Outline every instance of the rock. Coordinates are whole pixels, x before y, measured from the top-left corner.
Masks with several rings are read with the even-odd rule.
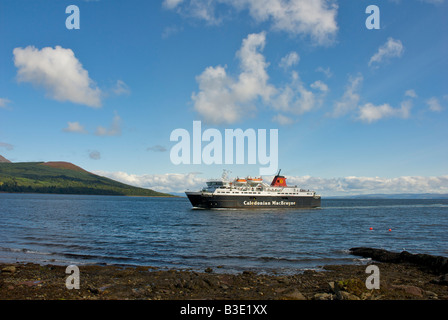
[[[406,251],[400,253],[396,253],[381,249],[369,248],[363,247],[350,248],[351,254],[360,256],[382,262],[395,263],[409,263],[426,268],[433,272],[441,274],[448,273],[448,258],[446,257],[429,255],[427,254],[412,254]]]
[[[4,273],[10,273],[12,274],[16,272],[16,267],[14,266],[7,266],[3,268],[2,268],[1,272]]]
[[[425,291],[425,293],[428,297],[430,299],[434,300],[438,299],[438,295],[435,293],[431,291]]]
[[[207,273],[212,273],[213,271],[213,269],[209,267],[207,267],[204,271]]]
[[[29,287],[38,286],[40,286],[42,283],[42,281],[25,281],[17,283],[17,285],[25,285]]]
[[[445,274],[441,276],[437,279],[431,280],[430,282],[435,284],[442,285],[448,285],[448,274]]]
[[[314,301],[315,300],[333,300],[333,295],[328,293],[318,293],[313,296]]]
[[[365,283],[363,283],[360,279],[354,278],[353,279],[349,279],[341,281],[334,283],[334,291],[337,295],[339,291],[345,291],[349,293],[353,294],[357,296],[361,295],[366,290]]]
[[[415,286],[407,285],[393,285],[392,288],[402,290],[406,293],[414,296],[423,297],[423,290],[420,288]]]
[[[344,291],[338,291],[336,295],[336,297],[340,300],[359,300],[361,299],[357,296],[348,292]]]
[[[256,275],[256,273],[252,271],[248,271],[246,270],[242,272],[242,275],[245,276],[252,276],[252,277]]]
[[[307,300],[307,299],[300,291],[296,289],[293,289],[283,294],[280,299],[285,300]]]
[[[93,294],[96,295],[100,293],[101,292],[97,289],[93,287],[89,287],[87,290]]]

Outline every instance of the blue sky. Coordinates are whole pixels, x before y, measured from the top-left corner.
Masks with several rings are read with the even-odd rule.
[[[170,160],[170,150],[176,143],[169,140],[171,132],[180,127],[192,132],[193,121],[200,120],[203,128],[230,129],[279,129],[279,166],[292,183],[316,190],[325,195],[391,192],[448,192],[448,58],[448,0],[319,1],[299,0],[219,0],[109,1],[1,0],[0,8],[0,154],[14,162],[31,161],[69,161],[86,169],[135,185],[171,192],[199,188],[207,178],[219,177],[223,169],[231,170],[231,176],[258,175],[260,165],[174,165]],[[380,11],[380,29],[366,29],[368,5],[377,5]],[[79,7],[80,29],[66,29],[66,19],[71,15],[65,12],[69,4]]]

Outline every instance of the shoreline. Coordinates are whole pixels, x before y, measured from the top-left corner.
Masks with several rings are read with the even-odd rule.
[[[247,271],[237,274],[215,273],[212,269],[208,268],[202,272],[163,269],[152,267],[127,267],[92,265],[79,265],[79,289],[67,289],[66,282],[71,273],[66,274],[66,266],[54,265],[41,265],[30,263],[0,264],[0,300],[7,300],[219,300],[448,300],[448,275],[435,273],[416,265],[405,263],[379,262],[373,261],[366,265],[330,265],[322,267],[322,271],[306,271],[292,275],[267,275]],[[366,289],[366,280],[370,273],[365,273],[368,265],[378,266],[380,273],[380,289]]]

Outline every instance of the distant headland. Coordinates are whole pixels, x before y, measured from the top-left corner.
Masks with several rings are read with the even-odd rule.
[[[63,194],[107,195],[135,196],[156,197],[174,197],[174,195],[159,192],[149,189],[131,186],[114,180],[91,173],[69,162],[58,161],[42,162],[23,162],[13,163],[0,155],[0,192],[17,193],[40,193]]]

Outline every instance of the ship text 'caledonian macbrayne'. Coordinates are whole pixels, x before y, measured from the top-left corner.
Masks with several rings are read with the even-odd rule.
[[[248,177],[244,179],[237,178],[232,181],[228,181],[226,172],[221,179],[207,181],[207,186],[200,191],[194,192],[187,191],[186,194],[194,208],[205,208],[209,209],[220,208],[313,208],[321,206],[321,196],[316,194],[316,192],[302,189],[295,186],[287,186],[285,177],[280,175],[280,169],[270,185],[263,182],[262,177],[254,178]]]

